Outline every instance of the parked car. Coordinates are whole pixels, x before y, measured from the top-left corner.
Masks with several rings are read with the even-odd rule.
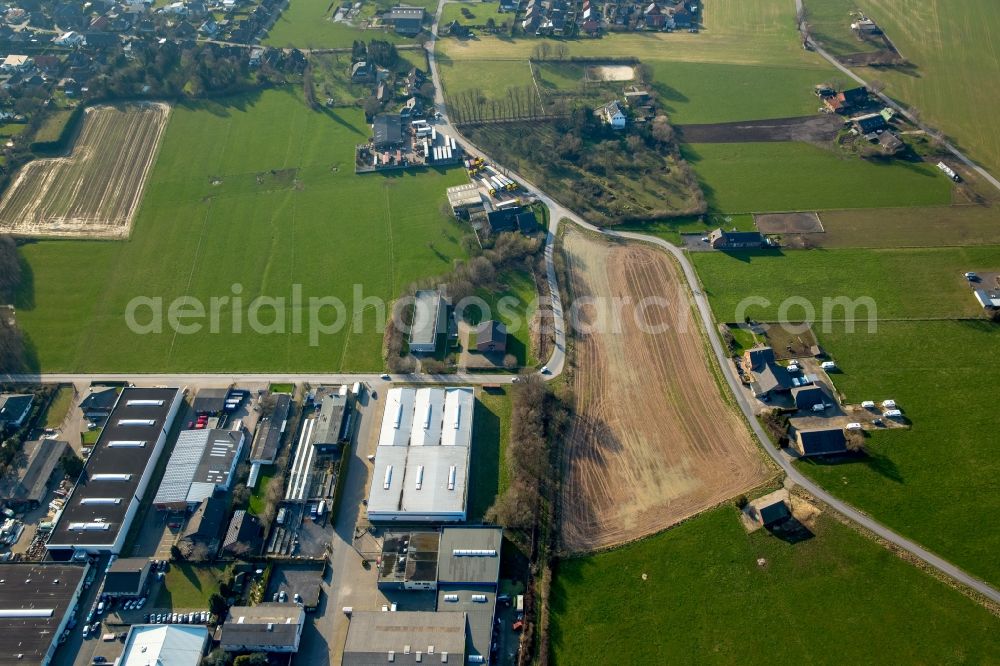
[[[858,431],[863,429],[862,423],[857,422],[853,422],[846,425],[846,429],[852,431]]]

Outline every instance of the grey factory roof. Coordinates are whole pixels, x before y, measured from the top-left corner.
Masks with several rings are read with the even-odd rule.
[[[291,407],[291,396],[284,394],[276,394],[275,406],[271,414],[259,424],[254,438],[250,457],[251,461],[258,461],[266,463],[274,462],[287,422]]]
[[[129,387],[122,391],[71,495],[49,539],[49,547],[109,546],[115,543],[127,514],[129,505],[137,493],[143,476],[156,465],[154,453],[158,439],[170,428],[176,404],[182,398],[178,388],[135,388]]]
[[[466,651],[468,655],[489,655],[496,604],[496,590],[491,586],[468,586],[464,587],[439,588],[437,598],[437,614],[462,613],[466,618]]]
[[[393,520],[409,518],[416,520],[458,520],[464,517],[466,509],[466,494],[472,427],[474,394],[471,388],[395,388],[388,391],[369,498],[368,513],[371,520]]]
[[[0,652],[0,666],[21,666],[41,663],[53,641],[67,611],[72,604],[85,572],[85,565],[22,563],[14,564],[4,563],[0,565],[0,631],[4,637],[3,648]]]
[[[464,613],[355,611],[351,617],[342,662],[343,666],[380,666],[390,663],[401,666],[423,663],[465,665],[466,619]]]
[[[261,646],[280,645],[291,646],[296,644],[300,629],[305,620],[304,609],[297,604],[291,603],[264,602],[255,606],[235,606],[230,609],[228,617],[222,627],[220,642],[222,646]]]
[[[147,558],[137,557],[119,558],[112,563],[105,578],[103,591],[112,594],[134,594],[139,592],[145,570],[151,566],[151,561]]]
[[[420,290],[415,293],[414,312],[409,338],[410,347],[423,347],[435,345],[439,327],[441,322],[444,303],[440,293],[436,290]]]
[[[326,394],[322,399],[317,422],[313,430],[312,444],[336,444],[342,440],[347,406],[347,395],[339,393]]]
[[[500,555],[502,536],[502,529],[498,527],[448,527],[443,530],[440,543],[438,563],[438,579],[440,584],[496,584],[499,579]]]
[[[197,503],[212,495],[216,488],[228,489],[243,447],[244,435],[242,430],[237,431],[210,429],[181,431],[170,458],[170,463],[165,472],[154,500],[154,504]]]
[[[387,532],[384,536],[381,556],[378,571],[378,583],[432,582],[437,580],[438,554],[440,535],[437,531],[409,531],[405,532]]]
[[[44,439],[26,442],[23,448],[24,460],[0,480],[0,499],[17,503],[30,502],[40,503],[44,499],[48,481],[59,464],[62,456],[68,449],[68,442]]]
[[[209,639],[208,629],[203,626],[181,625],[133,625],[130,629],[121,655],[117,662],[117,666],[149,666],[153,663],[157,666],[198,666]]]
[[[216,413],[222,411],[224,407],[226,398],[229,392],[229,388],[202,388],[198,392],[192,403],[193,411],[197,413]]]

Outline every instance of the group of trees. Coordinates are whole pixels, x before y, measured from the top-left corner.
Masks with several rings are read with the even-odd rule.
[[[8,372],[23,370],[26,363],[24,338],[9,313],[4,307],[0,312],[0,370]],[[14,301],[22,279],[22,271],[21,262],[14,239],[8,235],[0,235],[0,305]]]
[[[232,655],[221,648],[217,648],[201,659],[201,666],[268,666],[269,662],[268,656],[264,653],[252,653],[243,655],[239,655],[233,658]]]
[[[498,97],[487,97],[480,88],[465,90],[449,97],[447,103],[452,118],[455,123],[471,123],[504,120],[533,119],[546,114],[546,109],[538,95],[530,85],[522,87],[509,87],[503,95]]]
[[[389,69],[394,69],[400,60],[396,47],[391,42],[374,39],[366,43],[360,40],[355,40],[352,45],[352,62],[365,61]]]
[[[551,445],[562,438],[570,422],[571,412],[568,399],[564,396],[559,396],[537,376],[526,376],[513,389],[511,424],[511,431],[505,455],[510,474],[510,482],[506,491],[498,497],[485,516],[488,521],[516,530],[532,531],[538,526],[544,499],[551,501],[556,495],[556,477],[553,473],[554,453]]]
[[[587,107],[579,106],[569,111],[567,115],[545,123],[524,123],[516,132],[506,127],[501,131],[488,125],[470,127],[467,132],[472,142],[484,148],[497,160],[525,173],[541,187],[549,189],[568,206],[580,212],[594,224],[611,225],[623,222],[702,214],[707,207],[704,195],[690,167],[679,153],[672,128],[665,116],[658,116],[650,122],[638,123],[631,122],[625,131],[613,130]]]

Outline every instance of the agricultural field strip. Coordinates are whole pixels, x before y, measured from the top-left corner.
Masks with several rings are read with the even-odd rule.
[[[580,297],[628,293],[633,303],[655,295],[668,295],[669,305],[640,313],[634,306],[626,306],[617,318],[622,330],[597,330],[580,338],[579,390],[575,410],[579,416],[570,434],[564,458],[563,543],[568,550],[578,552],[618,545],[652,534],[765,481],[771,475],[739,415],[725,404],[710,367],[689,303],[671,259],[655,249],[640,245],[616,246],[573,232],[565,237],[573,292]],[[586,316],[607,326],[616,318],[604,307]],[[660,334],[646,331],[638,324],[641,315],[654,327],[667,326]],[[628,501],[622,501],[621,488],[629,488]]]
[[[0,225],[16,233],[103,236],[126,236],[141,200],[145,183],[156,157],[169,115],[169,107],[162,103],[124,112],[108,107],[97,107],[87,110],[80,138],[71,156],[36,160],[26,165],[0,202]],[[121,116],[128,116],[135,122],[127,122]]]

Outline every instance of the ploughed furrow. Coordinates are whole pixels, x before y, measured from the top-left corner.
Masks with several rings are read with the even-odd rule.
[[[169,106],[162,104],[144,104],[119,107],[102,106],[86,109],[83,125],[70,156],[36,160],[22,168],[0,200],[0,230],[23,235],[62,235],[88,237],[123,237],[129,232],[169,117]]]
[[[760,484],[771,475],[740,415],[722,397],[687,293],[670,256],[643,245],[613,244],[571,230],[565,241],[575,305],[585,295],[589,304],[583,311],[583,330],[578,334],[575,419],[564,451],[561,526],[563,548],[577,553],[617,545],[660,531],[696,513]]]

